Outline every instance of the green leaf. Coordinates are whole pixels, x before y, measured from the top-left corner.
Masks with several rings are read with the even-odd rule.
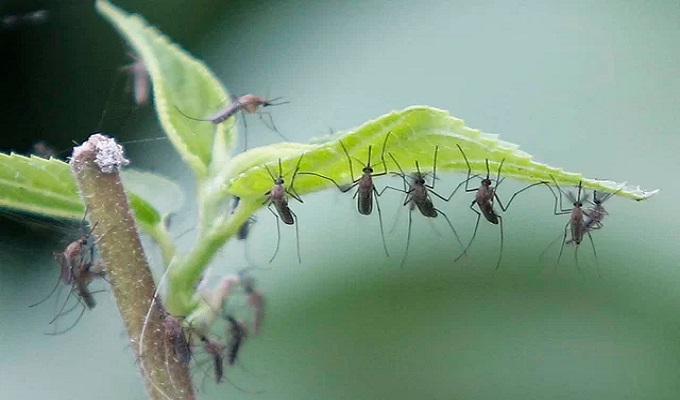
[[[55,159],[46,159],[34,156],[28,157],[12,153],[8,155],[0,152],[0,206],[26,212],[59,218],[78,220],[83,219],[84,205],[78,193],[78,188],[68,165],[62,161]]]
[[[177,183],[153,173],[129,169],[122,170],[122,177],[125,188],[128,193],[133,193],[142,199],[145,199],[159,215],[167,215],[177,212],[183,206],[185,199],[184,193]]]
[[[0,152],[0,207],[56,218],[75,220],[82,220],[85,211],[85,207],[68,164],[58,159],[46,159],[35,156],[28,157],[12,153],[8,155]],[[157,236],[162,223],[161,215],[153,205],[134,193],[128,192],[132,208],[138,223],[143,230],[153,236]],[[163,178],[150,174],[144,174],[144,180],[146,184],[155,187],[177,187],[172,183]],[[128,181],[138,179],[133,171]]]
[[[643,200],[655,194],[658,190],[648,191],[610,181],[584,178],[581,174],[570,172],[533,161],[530,155],[518,149],[518,145],[499,140],[497,136],[466,127],[463,120],[453,117],[446,111],[424,106],[414,106],[401,111],[395,111],[368,122],[357,129],[341,136],[335,135],[314,139],[315,144],[303,145],[284,143],[251,150],[234,158],[228,167],[233,178],[223,187],[225,194],[233,194],[247,200],[264,200],[265,194],[273,185],[267,166],[275,176],[279,174],[277,162],[280,158],[283,176],[289,181],[297,163],[302,155],[300,171],[314,172],[333,179],[339,186],[352,183],[347,159],[340,144],[340,139],[353,159],[354,178],[360,177],[363,162],[367,161],[369,145],[373,149],[371,159],[377,173],[383,170],[381,155],[386,137],[390,133],[385,147],[384,160],[389,172],[400,172],[389,154],[393,155],[405,173],[414,172],[418,161],[421,172],[432,172],[435,146],[438,146],[437,171],[467,172],[467,165],[457,144],[463,149],[474,174],[486,175],[486,162],[488,158],[491,171],[496,171],[503,161],[502,176],[532,183],[544,181],[552,184],[553,179],[561,186],[576,186],[581,180],[583,187],[637,200]],[[294,184],[295,191],[302,194],[334,186],[332,182],[312,175],[297,174]]]
[[[149,203],[134,193],[128,193],[128,195],[130,206],[134,211],[136,220],[141,229],[146,232],[152,232],[157,226],[162,224],[162,218],[159,212]]]
[[[215,112],[225,100],[229,99],[228,94],[221,84],[208,68],[162,34],[138,15],[130,15],[106,1],[99,0],[95,3],[97,9],[118,31],[143,61],[152,80],[155,106],[158,117],[165,132],[177,150],[200,179],[213,173],[228,160],[229,154],[235,143],[234,117],[216,126],[209,122],[194,121],[182,115],[178,109],[190,116],[203,119]]]

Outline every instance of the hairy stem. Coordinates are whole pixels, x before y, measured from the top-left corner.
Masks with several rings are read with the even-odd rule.
[[[194,399],[188,367],[179,361],[169,347],[163,326],[161,309],[159,304],[149,311],[155,291],[155,285],[138,234],[134,219],[119,174],[119,166],[128,162],[123,157],[121,148],[114,140],[99,134],[94,134],[82,145],[74,149],[71,164],[71,168],[80,189],[81,195],[87,206],[89,220],[96,228],[93,233],[96,238],[100,257],[111,284],[115,299],[151,398],[156,399]],[[139,345],[141,339],[144,346]]]

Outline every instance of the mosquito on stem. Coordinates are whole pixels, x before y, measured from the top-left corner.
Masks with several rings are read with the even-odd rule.
[[[265,301],[264,296],[261,291],[255,288],[254,280],[251,276],[246,274],[244,270],[239,273],[239,280],[241,285],[247,296],[247,304],[252,309],[253,315],[252,323],[253,327],[253,334],[257,335],[261,328],[264,317],[264,313]]]
[[[98,224],[95,223],[90,232],[84,232],[79,238],[68,244],[64,250],[53,255],[60,269],[60,276],[47,296],[41,300],[29,306],[31,308],[41,304],[51,297],[61,284],[71,287],[62,306],[49,324],[53,323],[60,317],[70,313],[80,305],[82,309],[80,314],[68,328],[45,334],[52,335],[58,335],[69,331],[79,322],[87,309],[93,309],[96,305],[93,294],[98,292],[90,292],[88,286],[95,278],[104,278],[104,272],[94,267],[95,263],[94,249],[98,240],[88,245],[92,233]],[[77,302],[70,308],[65,311],[72,294],[75,294]],[[82,222],[84,228],[85,216]]]
[[[288,101],[282,101],[277,103],[276,101],[280,100],[284,97],[279,97],[272,99],[268,99],[251,94],[246,94],[239,97],[235,96],[231,97],[232,102],[208,118],[204,119],[196,118],[188,115],[176,106],[175,107],[182,115],[191,120],[206,122],[210,122],[216,125],[225,121],[240,111],[245,118],[242,118],[246,132],[247,132],[247,123],[245,117],[245,112],[250,114],[257,113],[259,118],[269,129],[273,131],[287,142],[289,140],[277,129],[269,112],[259,110],[262,108],[281,105],[291,103]],[[247,133],[244,139],[245,149],[248,149]],[[263,117],[265,115],[269,118],[268,124]]]
[[[269,261],[271,263],[280,249],[280,227],[279,220],[283,221],[285,225],[295,225],[298,261],[301,263],[299,240],[299,229],[296,223],[297,215],[288,207],[288,198],[290,197],[301,203],[305,203],[295,191],[294,186],[294,182],[300,168],[300,164],[304,154],[301,155],[291,176],[290,185],[286,188],[282,170],[281,159],[278,159],[279,174],[276,178],[266,164],[265,167],[274,182],[274,186],[264,194],[266,198],[262,205],[266,204],[270,212],[276,217],[277,229],[277,242],[275,251]],[[272,210],[272,204],[276,210]]]
[[[227,315],[226,318],[229,325],[228,329],[229,339],[227,346],[227,360],[229,365],[234,365],[238,357],[239,350],[247,336],[247,328],[242,322],[237,320],[232,315]]]
[[[172,348],[173,352],[180,362],[186,365],[190,363],[192,353],[190,345],[190,339],[188,339],[183,327],[182,324],[181,318],[169,314],[168,312],[161,308],[162,312],[162,323],[165,335]],[[160,309],[160,303],[158,303]]]
[[[217,340],[208,338],[204,335],[200,334],[198,338],[202,341],[204,351],[213,359],[213,365],[216,383],[221,383],[223,379],[224,373],[224,361],[225,345]]]
[[[404,183],[404,190],[388,186],[386,188],[406,193],[406,197],[402,205],[409,206],[407,235],[405,252],[400,264],[400,268],[404,265],[410,245],[412,218],[412,211],[417,207],[422,215],[429,218],[435,218],[440,214],[445,218],[461,247],[464,247],[457,232],[447,215],[442,211],[434,206],[430,194],[446,202],[449,202],[460,186],[460,184],[447,198],[434,191],[437,178],[436,174],[439,146],[435,146],[433,161],[432,184],[428,184],[426,180],[428,173],[421,172],[419,162],[415,161],[416,172],[409,176],[411,182],[407,181],[407,176],[394,156],[389,152],[389,156],[400,171],[397,175],[401,177]]]
[[[383,164],[383,171],[375,173],[374,170],[375,165],[371,163],[373,145],[368,145],[368,158],[365,164],[357,159],[354,159],[363,165],[361,177],[355,178],[352,160],[346,147],[341,140],[338,141],[348,161],[352,183],[344,186],[339,185],[334,179],[314,172],[301,172],[300,174],[312,175],[331,181],[343,194],[357,187],[353,197],[357,199],[357,211],[362,215],[369,215],[372,213],[374,200],[377,209],[382,241],[386,256],[389,257],[389,253],[387,248],[381,210],[378,199],[384,192],[387,188],[378,191],[374,185],[373,178],[386,175],[388,174],[384,156],[387,142],[392,132],[390,131],[386,136],[383,143],[380,157],[381,161],[378,165]]]
[[[238,390],[245,393],[263,393],[261,392],[254,392],[248,391],[236,385],[231,381],[228,378],[224,373],[224,359],[227,352],[227,348],[223,343],[216,339],[212,339],[200,333],[198,335],[203,345],[204,352],[212,359],[213,369],[216,383],[219,384],[225,380],[228,382]],[[207,371],[204,370],[204,380],[207,375]],[[200,367],[201,363],[196,364]]]
[[[470,240],[464,250],[454,261],[458,261],[469,249],[476,236],[482,214],[489,223],[500,226],[500,243],[498,259],[495,265],[495,269],[499,268],[501,263],[504,246],[504,240],[503,219],[494,208],[495,201],[504,213],[506,212],[510,205],[517,195],[532,187],[547,183],[541,182],[531,184],[514,193],[505,206],[497,195],[498,186],[502,183],[501,172],[505,159],[502,159],[498,167],[497,176],[494,183],[490,178],[490,173],[489,160],[485,159],[486,169],[486,177],[482,179],[479,188],[470,188],[468,185],[469,181],[480,175],[472,175],[472,169],[468,159],[465,153],[459,144],[456,144],[466,163],[467,169],[467,176],[465,180],[465,192],[475,192],[475,198],[468,207],[477,214],[474,231]],[[474,208],[475,204],[479,211]]]

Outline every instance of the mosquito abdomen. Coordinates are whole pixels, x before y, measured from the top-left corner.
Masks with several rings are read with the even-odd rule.
[[[214,358],[215,378],[217,383],[221,383],[223,376],[223,357],[219,354],[214,354]]]
[[[423,216],[431,218],[436,218],[438,215],[438,213],[429,197],[423,201],[420,201],[415,203]]]
[[[294,223],[294,219],[290,209],[285,203],[276,201],[278,202],[274,202],[274,205],[276,209],[279,216],[284,223],[288,225],[293,225]]]
[[[479,208],[482,213],[487,220],[488,221],[493,224],[497,224],[499,223],[498,214],[497,215],[493,208],[493,204],[489,202],[485,202],[487,203],[478,203]]]
[[[80,281],[76,281],[75,287],[78,294],[85,304],[88,309],[93,309],[96,305],[93,295],[89,291],[86,283]]]
[[[237,101],[233,103],[222,109],[209,118],[210,122],[214,124],[218,124],[222,122],[236,114],[242,107],[241,103]]]
[[[357,198],[357,208],[359,213],[363,215],[371,215],[373,207],[373,196],[372,185],[370,190],[359,190]]]
[[[239,321],[230,316],[227,318],[230,325],[229,328],[229,332],[231,339],[228,344],[227,353],[228,358],[227,358],[229,365],[234,365],[236,361],[240,347],[247,334],[245,326]]]
[[[174,351],[177,356],[182,364],[187,365],[190,363],[192,352],[189,344],[183,332],[180,332],[172,335],[171,340],[173,343]]]
[[[571,241],[577,245],[581,243],[584,233],[585,229],[584,228],[583,211],[577,207],[572,210],[570,222],[571,234]]]

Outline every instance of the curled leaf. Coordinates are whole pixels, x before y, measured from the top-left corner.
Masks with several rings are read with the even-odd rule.
[[[468,166],[459,147],[462,149],[474,174],[486,175],[486,161],[494,171],[502,161],[502,176],[532,183],[544,181],[552,184],[553,180],[562,186],[575,186],[582,182],[583,187],[637,200],[643,200],[655,194],[659,190],[649,191],[611,181],[584,178],[581,174],[567,171],[534,161],[530,155],[520,150],[518,145],[500,140],[497,135],[485,133],[465,126],[463,120],[453,117],[446,111],[424,106],[414,106],[401,111],[395,111],[368,122],[355,130],[341,136],[331,135],[324,140],[317,138],[315,144],[303,145],[282,143],[251,150],[234,158],[230,164],[233,178],[225,184],[224,191],[245,199],[260,199],[272,187],[272,178],[266,168],[278,176],[278,160],[281,159],[281,171],[289,180],[301,156],[300,171],[309,171],[331,178],[339,185],[344,185],[352,182],[347,159],[340,141],[353,159],[354,177],[360,176],[362,165],[358,162],[369,158],[368,150],[370,145],[372,163],[377,166],[384,162],[389,172],[400,172],[395,160],[406,173],[416,171],[416,161],[422,173],[432,171],[434,163],[434,149],[438,147],[437,171],[467,172]],[[328,180],[309,175],[297,175],[294,184],[295,191],[301,194],[335,186]]]

